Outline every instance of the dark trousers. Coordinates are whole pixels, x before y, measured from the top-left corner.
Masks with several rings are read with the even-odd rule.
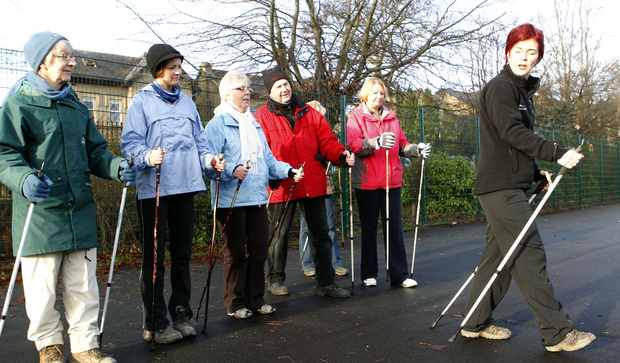
[[[177,307],[183,307],[187,319],[193,315],[189,304],[191,292],[190,265],[194,224],[194,193],[187,193],[161,197],[158,220],[157,267],[155,286],[155,301],[153,305],[153,249],[155,198],[139,200],[137,204],[141,226],[141,235],[143,255],[142,268],[142,296],[145,314],[145,328],[149,330],[157,330],[166,328],[169,324],[164,295],[164,281],[165,273],[164,258],[167,245],[170,254],[171,268],[170,275],[172,291],[168,304],[169,313],[173,320],[177,320]]]
[[[355,189],[360,219],[362,247],[361,252],[361,279],[376,278],[378,271],[377,242],[377,222],[380,214],[384,233],[383,236],[384,244],[387,239],[385,233],[386,229],[385,206],[386,193],[384,189],[369,190]],[[399,286],[408,276],[406,251],[404,245],[404,239],[401,220],[401,213],[400,188],[389,189],[389,210],[390,214],[389,229],[389,265],[391,286]]]
[[[264,269],[267,252],[269,225],[265,206],[245,206],[247,207],[226,208],[218,209],[217,217],[224,230],[224,237],[225,245],[223,257],[225,286],[224,301],[227,312],[233,312],[241,308],[258,309],[264,304]]]
[[[295,202],[302,206],[305,218],[308,226],[316,272],[316,281],[319,286],[326,286],[334,283],[334,271],[331,261],[331,241],[325,211],[325,197],[318,197],[314,198],[305,198],[289,203],[287,214],[283,223],[271,242],[268,255],[268,276],[270,284],[277,282],[282,283],[285,278],[286,256],[288,248],[288,232],[294,214]],[[276,218],[282,214],[275,209],[272,215]],[[284,208],[284,203],[279,203],[277,208]],[[275,219],[272,223],[276,223]]]
[[[573,324],[556,299],[546,268],[546,258],[544,246],[535,224],[533,224],[524,237],[519,248],[518,247],[470,319],[465,329],[475,331],[481,330],[492,322],[492,313],[508,291],[512,279],[514,279],[526,301],[537,319],[545,345],[554,345],[561,341],[572,328]],[[478,272],[474,280],[468,309],[472,306],[506,254],[531,215],[532,211],[529,205],[525,192],[521,190],[503,190],[478,196],[486,215],[487,221],[486,247],[480,262]]]

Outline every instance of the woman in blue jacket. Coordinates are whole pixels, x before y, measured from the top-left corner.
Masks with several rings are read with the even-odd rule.
[[[142,268],[142,292],[145,314],[144,340],[165,344],[197,334],[189,320],[193,314],[190,308],[190,267],[192,240],[194,227],[194,195],[206,189],[202,176],[202,164],[207,156],[203,130],[198,112],[191,98],[182,93],[179,86],[183,56],[171,46],[164,44],[156,44],[149,49],[146,58],[149,69],[155,80],[140,90],[130,105],[121,138],[122,153],[135,164],[138,170],[136,181],[139,214],[142,230],[143,263]],[[160,198],[155,285],[153,290],[153,251],[156,169],[160,167]],[[171,283],[172,291],[167,308],[164,298],[164,245],[168,245],[171,257]],[[173,321],[172,327],[168,319],[168,311]]]
[[[248,77],[237,71],[230,71],[222,79],[219,86],[221,104],[216,108],[214,117],[208,124],[205,131],[209,154],[223,154],[226,166],[220,174],[219,201],[217,208],[217,217],[222,228],[225,241],[224,258],[225,290],[224,299],[227,315],[237,319],[249,318],[255,312],[262,314],[272,314],[276,308],[264,303],[264,266],[267,254],[269,227],[266,210],[268,181],[291,177],[297,182],[303,177],[302,172],[293,168],[288,164],[275,159],[266,141],[263,131],[249,110],[251,90]],[[216,179],[217,172],[209,166],[207,176]],[[211,180],[211,190],[216,191],[216,180]],[[211,193],[211,202],[215,204],[215,193]],[[236,200],[234,195],[239,185]]]

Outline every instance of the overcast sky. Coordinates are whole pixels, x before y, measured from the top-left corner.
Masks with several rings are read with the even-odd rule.
[[[22,50],[25,43],[34,32],[48,30],[60,33],[67,37],[75,48],[86,50],[135,56],[139,56],[146,51],[151,44],[158,42],[157,38],[129,11],[114,0],[3,0],[0,18],[0,48],[6,48]],[[211,19],[220,18],[240,10],[239,6],[223,8],[214,5],[212,1],[188,0],[125,0],[147,19],[162,17],[174,13],[176,8]],[[618,25],[618,17],[620,13],[620,0],[585,0],[596,9],[594,16],[594,31],[602,36],[600,54],[606,58],[618,57],[618,46],[620,42],[620,31]],[[508,13],[507,23],[531,21],[544,29],[551,24],[539,24],[540,15],[550,15],[554,0],[499,0],[495,5],[487,10],[491,14]],[[166,28],[155,28],[165,38],[172,38],[175,32]],[[457,0],[457,6],[464,7],[475,2],[475,0]],[[214,61],[207,59],[198,59],[189,54],[185,54],[191,62]]]

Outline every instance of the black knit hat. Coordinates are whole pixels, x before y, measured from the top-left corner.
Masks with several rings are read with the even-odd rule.
[[[176,49],[171,46],[167,44],[155,44],[150,47],[147,53],[146,58],[147,65],[153,77],[156,77],[156,74],[166,61],[176,58],[185,59]]]
[[[276,82],[282,79],[288,80],[288,78],[284,72],[280,68],[276,66],[276,67],[263,71],[262,73],[264,85],[268,94],[271,92],[271,89]]]

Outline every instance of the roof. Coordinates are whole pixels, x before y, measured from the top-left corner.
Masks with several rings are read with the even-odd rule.
[[[150,78],[150,72],[147,70],[145,56],[137,57],[133,57],[107,53],[103,53],[80,50],[75,50],[76,60],[76,67],[72,77],[75,82],[86,81],[105,82],[109,82],[113,84],[129,84],[143,77]],[[190,78],[188,74],[183,72],[182,78],[186,79]]]

